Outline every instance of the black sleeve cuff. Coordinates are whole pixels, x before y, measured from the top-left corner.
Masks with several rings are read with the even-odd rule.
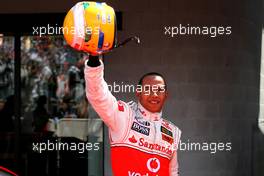
[[[91,56],[90,54],[89,59],[87,63],[88,66],[92,67],[96,67],[101,65],[100,61],[99,60],[99,56]]]

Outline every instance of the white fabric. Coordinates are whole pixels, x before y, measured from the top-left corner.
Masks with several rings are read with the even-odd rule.
[[[164,121],[161,117],[162,113],[152,113],[148,111],[138,103],[126,103],[121,101],[117,101],[115,97],[111,93],[108,89],[107,83],[105,81],[103,77],[104,66],[102,62],[100,66],[96,67],[91,67],[87,66],[87,60],[85,63],[85,71],[86,91],[86,95],[89,101],[93,107],[100,117],[109,128],[110,136],[110,140],[111,146],[115,146],[120,144],[124,145],[128,145],[128,137],[131,137],[131,124],[135,118],[135,114],[139,114],[138,108],[142,114],[147,114],[142,116],[145,118],[139,120],[147,121],[151,123],[156,123],[155,127],[158,129]],[[170,161],[170,176],[178,176],[178,170],[177,151],[175,150],[172,155]],[[169,123],[174,135],[174,143],[176,150],[180,140],[181,132],[176,126],[171,123]],[[155,143],[160,144],[165,143],[161,138],[159,142],[155,140],[156,136],[152,136],[154,133],[150,133],[148,137],[153,138]],[[142,151],[147,151],[142,146]],[[141,137],[145,137],[143,133]]]

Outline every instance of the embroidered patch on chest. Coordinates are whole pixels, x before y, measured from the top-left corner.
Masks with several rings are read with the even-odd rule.
[[[161,127],[161,132],[170,136],[173,137],[173,135],[171,131],[166,128],[162,126]]]
[[[149,136],[150,130],[150,128],[143,126],[136,122],[133,122],[131,129],[135,131],[145,135],[148,136]]]

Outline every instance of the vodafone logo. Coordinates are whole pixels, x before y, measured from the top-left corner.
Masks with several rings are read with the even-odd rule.
[[[147,162],[147,166],[148,170],[154,173],[158,172],[160,168],[160,161],[156,158],[150,158]]]

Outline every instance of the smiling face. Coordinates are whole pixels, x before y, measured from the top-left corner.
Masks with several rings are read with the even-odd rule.
[[[142,106],[147,110],[154,113],[156,112],[160,112],[162,108],[167,97],[167,93],[165,85],[165,82],[161,76],[157,75],[147,75],[142,81],[142,91],[137,91],[137,93],[136,94]]]

